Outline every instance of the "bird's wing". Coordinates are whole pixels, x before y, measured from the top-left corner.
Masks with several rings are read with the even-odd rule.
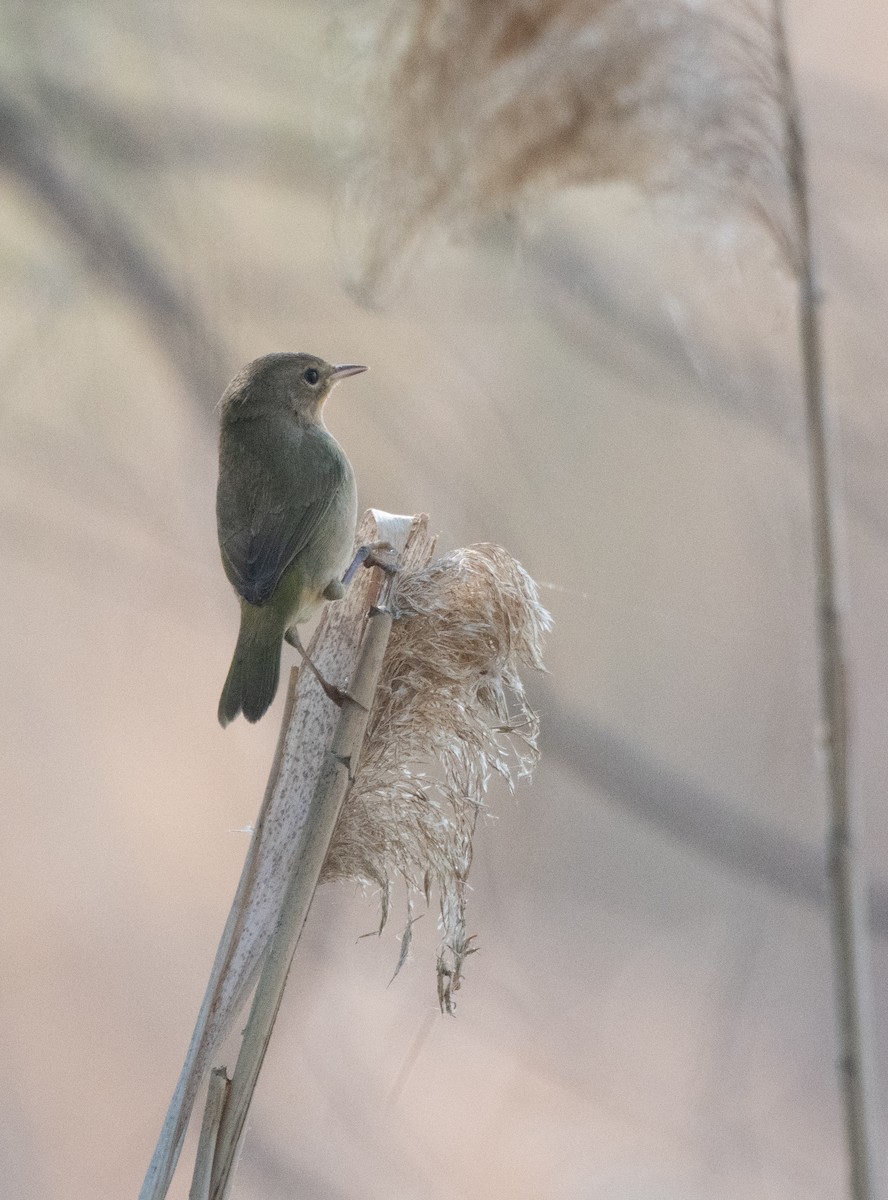
[[[220,547],[226,575],[239,594],[250,603],[261,606],[269,600],[286,569],[307,546],[342,485],[348,468],[341,451],[329,436],[294,453],[294,447],[264,444],[254,453],[242,445],[238,447],[236,463],[222,465],[217,496],[217,515]]]

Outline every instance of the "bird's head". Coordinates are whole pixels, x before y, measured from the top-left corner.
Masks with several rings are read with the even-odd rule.
[[[223,423],[245,420],[271,413],[293,414],[300,421],[310,423],[319,421],[323,404],[332,389],[341,379],[368,370],[364,365],[333,365],[318,357],[304,353],[273,353],[251,361],[230,383],[220,402]]]

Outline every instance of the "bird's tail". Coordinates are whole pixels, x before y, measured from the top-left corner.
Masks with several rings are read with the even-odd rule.
[[[218,720],[223,727],[230,723],[241,711],[249,722],[259,721],[275,698],[279,681],[282,634],[270,608],[259,608],[244,602],[242,606],[240,631],[233,658],[219,703]]]

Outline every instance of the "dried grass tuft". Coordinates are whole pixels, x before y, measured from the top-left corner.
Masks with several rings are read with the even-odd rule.
[[[499,776],[513,790],[517,781],[530,774],[538,758],[538,719],[528,704],[519,672],[522,666],[543,670],[542,639],[551,622],[532,579],[506,551],[494,545],[477,545],[454,552],[399,580],[396,602],[400,617],[394,625],[358,771],[342,811],[324,869],[323,879],[354,879],[379,885],[382,894],[381,929],[387,919],[393,878],[401,876],[411,893],[422,893],[428,903],[433,887],[439,890],[443,936],[437,964],[441,1008],[451,1011],[465,958],[473,949],[465,927],[466,882],[472,859],[472,836],[492,777]],[[413,919],[410,908],[398,969],[408,954]]]
[[[567,185],[627,181],[697,223],[704,221],[731,238],[752,219],[767,226],[790,264],[794,259],[779,70],[766,0],[392,0],[377,34],[366,91],[363,155],[354,172],[348,227],[357,240],[357,289],[372,299],[423,244],[443,235],[464,234],[492,215],[520,210],[548,192]]]

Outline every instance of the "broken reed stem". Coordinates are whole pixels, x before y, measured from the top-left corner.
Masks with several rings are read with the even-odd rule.
[[[845,566],[840,541],[841,501],[837,467],[837,434],[830,414],[824,386],[818,308],[820,296],[814,270],[805,151],[798,100],[789,59],[782,0],[774,0],[775,51],[782,81],[788,167],[797,229],[800,351],[803,370],[816,579],[822,745],[831,813],[828,865],[830,879],[839,1045],[839,1068],[845,1115],[852,1200],[876,1200],[874,1162],[877,1096],[872,1026],[872,993],[866,872],[859,856],[861,814],[851,786],[848,758],[848,683],[844,645]]]
[[[208,1194],[211,1200],[222,1200],[228,1194],[233,1165],[252,1097],[269,1042],[290,967],[317,886],[339,813],[357,764],[392,624],[392,617],[386,606],[394,581],[388,577],[379,606],[371,612],[354,678],[343,707],[326,760],[314,792],[309,820],[293,869],[278,924],[267,952],[222,1115],[212,1165],[212,1181]]]

